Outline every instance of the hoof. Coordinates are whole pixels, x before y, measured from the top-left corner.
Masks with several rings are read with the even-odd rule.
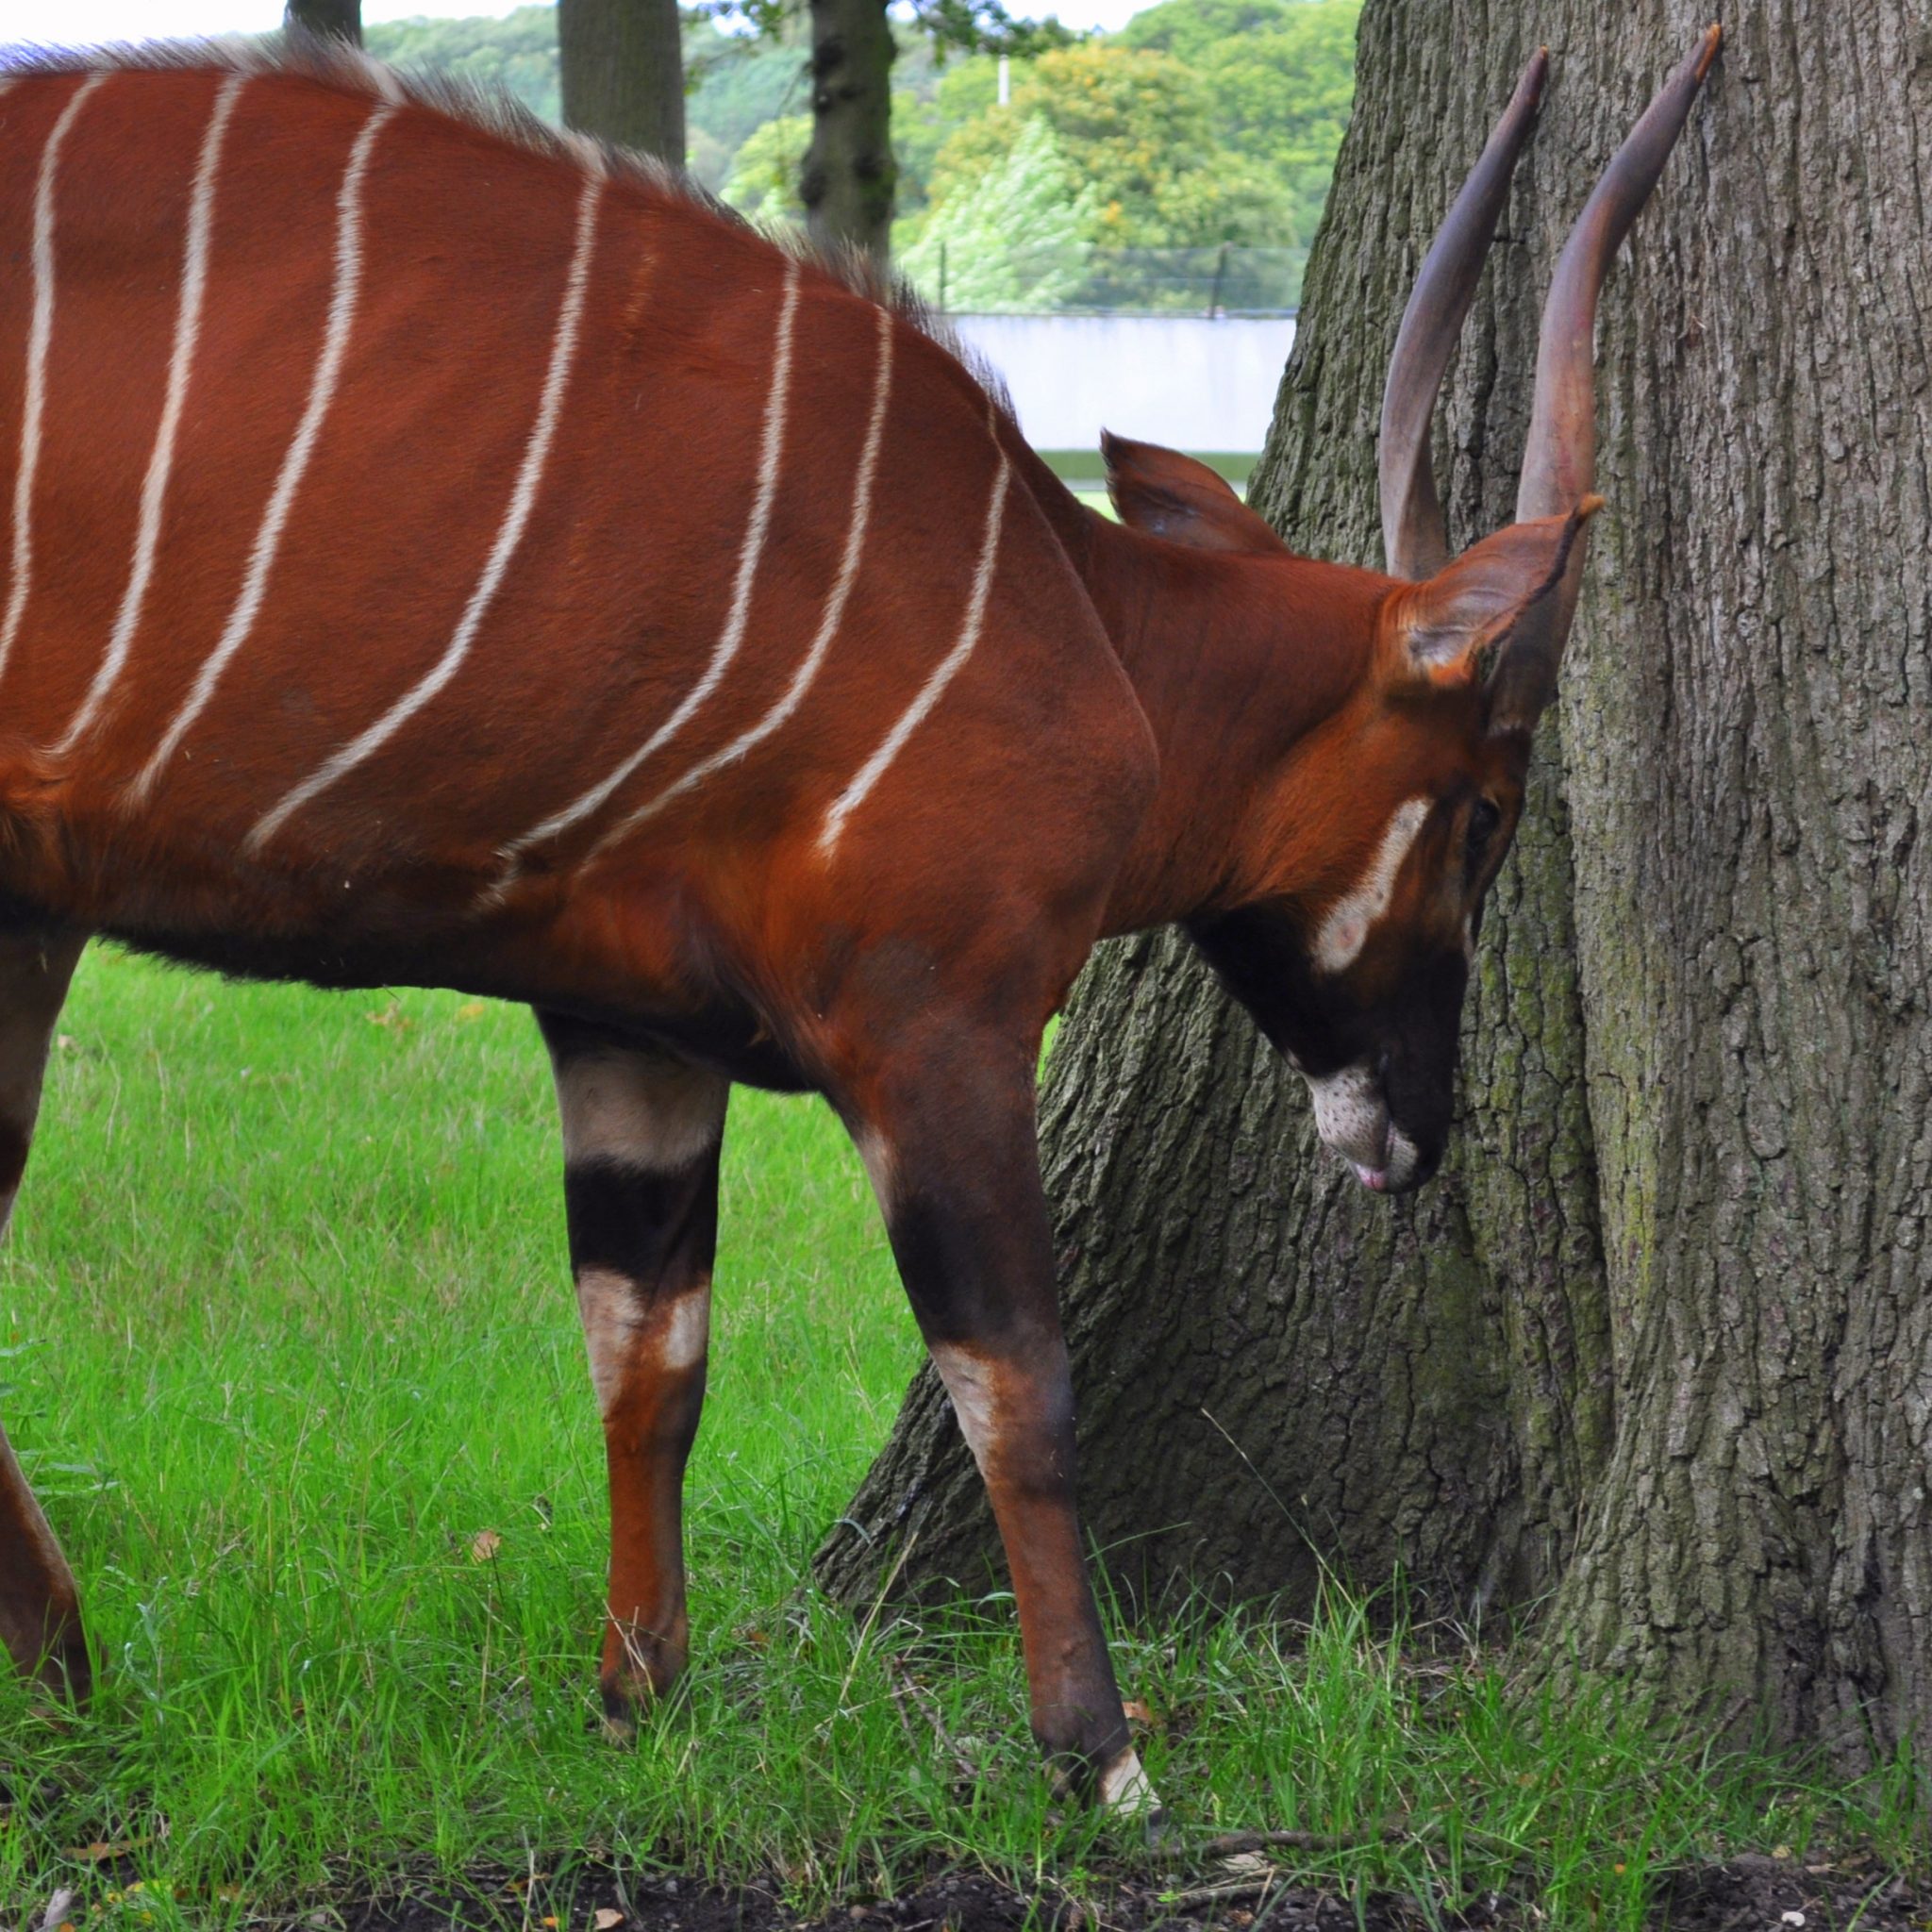
[[[633,1626],[613,1630],[616,1641],[608,1646],[599,1675],[606,1735],[618,1743],[634,1744],[642,1713],[648,1708],[664,1705],[673,1695],[684,1671],[687,1652],[685,1644]]]
[[[1131,1746],[1116,1757],[1101,1774],[1097,1782],[1096,1798],[1100,1807],[1118,1818],[1146,1822],[1151,1840],[1157,1840],[1165,1828],[1165,1812],[1135,1750]]]

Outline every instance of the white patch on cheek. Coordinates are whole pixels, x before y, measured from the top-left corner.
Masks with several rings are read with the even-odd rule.
[[[1346,970],[1359,956],[1375,923],[1387,912],[1401,868],[1427,819],[1431,802],[1424,796],[1406,800],[1391,815],[1374,857],[1362,879],[1330,908],[1315,937],[1313,963],[1318,970],[1334,975]]]
[[[983,1471],[997,1427],[999,1402],[991,1367],[962,1348],[940,1343],[931,1347],[929,1353],[952,1401],[962,1433]]]

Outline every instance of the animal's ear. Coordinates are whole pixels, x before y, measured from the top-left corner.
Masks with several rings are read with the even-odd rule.
[[[1193,547],[1227,552],[1281,553],[1287,546],[1259,516],[1247,508],[1228,483],[1210,468],[1175,451],[1103,433],[1101,449],[1108,468],[1108,491],[1123,523],[1152,535]]]
[[[1472,681],[1482,652],[1519,625],[1561,582],[1581,530],[1605,500],[1592,494],[1568,514],[1512,525],[1474,545],[1434,576],[1396,593],[1387,607],[1383,627],[1383,658],[1390,683],[1442,687]]]

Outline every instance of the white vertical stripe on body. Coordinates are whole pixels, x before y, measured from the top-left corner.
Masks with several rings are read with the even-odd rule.
[[[166,492],[196,348],[205,296],[216,181],[225,132],[246,76],[239,74],[226,77],[218,90],[201,151],[189,208],[180,292],[163,408],[142,491],[139,525],[128,581],[106,653],[89,691],[56,749],[57,755],[67,753],[94,721],[127,659],[153,569]]]
[[[362,189],[375,142],[397,109],[386,104],[374,108],[353,145],[339,189],[333,285],[323,341],[302,417],[282,463],[257,534],[240,592],[222,633],[189,694],[126,795],[130,805],[143,804],[160,772],[211,698],[223,675],[252,631],[263,601],[291,506],[337,390],[358,304],[362,272]]]
[[[967,609],[957,643],[927,678],[924,687],[853,779],[827,808],[818,843],[822,852],[829,856],[835,848],[847,820],[885,774],[908,739],[937,705],[952,680],[972,655],[981,633],[996,562],[1000,534],[1011,474],[1010,462],[1002,449],[987,512],[981,547]]]
[[[783,694],[755,724],[615,826],[591,849],[587,863],[721,768],[741,758],[781,727],[796,710],[818,674],[841,624],[862,558],[891,386],[894,317],[883,305],[878,310],[878,356],[870,417],[859,461],[844,552],[816,635]]]
[[[767,534],[781,468],[792,360],[793,322],[798,296],[799,263],[788,258],[774,352],[773,375],[763,418],[758,487],[742,541],[726,621],[704,675],[663,724],[638,749],[572,804],[503,849],[502,858],[511,866],[524,851],[555,836],[597,810],[640,766],[679,732],[716,690],[741,646],[747,624],[753,585]]]
[[[31,515],[33,487],[39,461],[45,400],[46,365],[52,332],[55,296],[55,188],[60,149],[84,103],[106,76],[95,73],[78,86],[55,123],[42,152],[35,192],[32,247],[33,301],[29,332],[19,465],[15,479],[10,584],[4,617],[0,617],[0,675],[4,671],[23,618],[31,584],[32,559]]]
[[[258,852],[295,811],[370,757],[450,683],[465,659],[526,528],[554,439],[577,345],[595,237],[596,214],[604,179],[587,174],[579,194],[573,252],[538,411],[506,513],[481,574],[444,652],[429,672],[374,724],[339,750],[260,820],[245,840],[245,848]]]

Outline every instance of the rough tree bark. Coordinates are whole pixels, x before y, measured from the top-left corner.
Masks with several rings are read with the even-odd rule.
[[[888,258],[897,171],[890,139],[890,75],[896,50],[883,0],[810,0],[813,135],[804,161],[800,191],[811,235],[821,242],[858,248],[882,263]]]
[[[563,117],[569,126],[655,156],[681,169],[685,162],[686,136],[681,40],[676,0],[558,0],[558,25]]]
[[[334,36],[359,46],[362,42],[359,0],[287,0],[284,15],[285,26],[303,30],[311,34]]]
[[[1537,1600],[1552,1660],[1629,1674],[1690,1707],[1859,1757],[1912,1734],[1932,1766],[1932,874],[1923,822],[1932,809],[1932,333],[1922,294],[1932,282],[1932,26],[1912,0],[1790,0],[1732,14],[1719,64],[1605,298],[1598,338],[1599,488],[1608,496],[1523,833],[1491,904],[1467,1020],[1463,1117],[1442,1177],[1409,1203],[1373,1199],[1321,1158],[1299,1093],[1172,936],[1108,948],[1078,990],[1051,1060],[1041,1107],[1081,1413],[1087,1519],[1119,1583],[1139,1590],[1194,1579],[1305,1607],[1322,1563],[1371,1586],[1397,1574],[1443,1609]],[[1315,552],[1375,562],[1374,442],[1382,370],[1418,256],[1535,41],[1551,44],[1554,79],[1439,419],[1439,472],[1457,541],[1507,520],[1526,419],[1538,304],[1559,239],[1601,163],[1707,13],[1683,0],[1498,8],[1484,0],[1368,0],[1356,104],[1255,498],[1291,540]],[[982,1579],[994,1546],[941,1395],[925,1375],[820,1567],[834,1589],[861,1591],[914,1536],[904,1583]]]

